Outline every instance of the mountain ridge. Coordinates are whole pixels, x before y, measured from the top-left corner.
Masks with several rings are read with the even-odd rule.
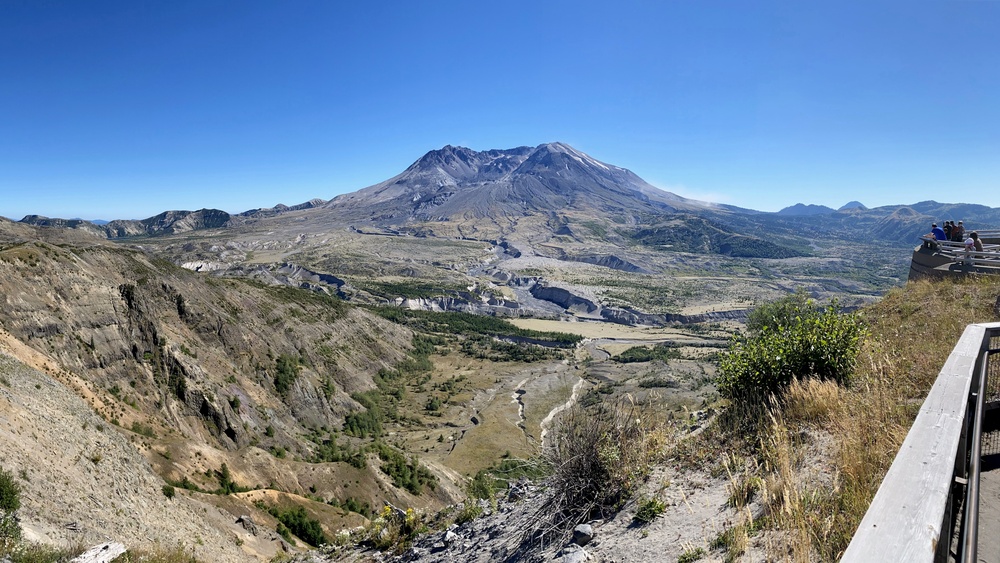
[[[248,226],[264,221],[280,221],[283,215],[296,214],[297,219],[360,227],[392,228],[427,235],[497,238],[509,237],[529,216],[559,216],[571,211],[611,219],[618,224],[650,226],[678,212],[703,216],[724,231],[727,224],[770,225],[756,230],[763,234],[784,228],[770,218],[783,217],[816,232],[834,233],[843,228],[878,229],[882,235],[905,244],[926,231],[927,223],[961,219],[988,227],[1000,226],[1000,208],[966,203],[941,203],[934,201],[888,205],[870,209],[853,200],[837,210],[824,206],[801,203],[770,213],[694,200],[654,187],[629,170],[599,161],[561,141],[537,145],[479,151],[451,144],[427,152],[399,174],[377,184],[328,199],[317,198],[297,204],[253,209],[231,214],[218,209],[172,210],[141,220],[112,220],[105,224],[28,215],[18,222],[37,226],[67,228],[110,239],[171,235],[187,232]],[[902,208],[913,209],[913,214],[895,213]],[[845,221],[856,222],[850,228]]]

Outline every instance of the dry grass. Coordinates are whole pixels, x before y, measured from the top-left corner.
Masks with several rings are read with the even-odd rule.
[[[840,406],[842,389],[835,381],[810,378],[805,380],[793,380],[783,395],[783,403],[782,413],[786,419],[797,421],[828,421]]]
[[[997,321],[993,306],[1000,292],[1000,279],[987,278],[940,282],[918,282],[888,293],[882,301],[861,311],[871,331],[860,352],[855,375],[847,388],[812,380],[792,384],[780,403],[770,409],[770,424],[761,429],[762,516],[769,518],[769,559],[779,561],[836,561],[841,557],[898,450],[922,402],[966,324]],[[800,438],[806,428],[822,428],[831,434],[836,444],[833,459],[823,461],[833,472],[832,484],[811,484],[802,462],[807,447]]]
[[[665,435],[660,424],[650,418],[650,411],[627,396],[617,401],[587,410],[578,406],[572,408],[559,418],[552,450],[546,453],[554,470],[547,482],[549,494],[531,519],[532,525],[523,534],[520,550],[566,542],[576,525],[595,517],[604,517],[619,510],[645,480],[656,457],[663,449]]]

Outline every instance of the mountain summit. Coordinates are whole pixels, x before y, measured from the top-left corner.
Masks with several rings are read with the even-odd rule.
[[[645,212],[669,212],[681,209],[705,208],[709,205],[675,195],[652,186],[629,170],[601,162],[566,144],[556,142],[537,146],[479,152],[463,147],[447,146],[427,153],[400,174],[388,180],[353,193],[338,196],[324,206],[346,214],[356,212],[359,219],[395,224],[411,221],[443,221],[454,219],[513,217],[571,209],[633,215]]]

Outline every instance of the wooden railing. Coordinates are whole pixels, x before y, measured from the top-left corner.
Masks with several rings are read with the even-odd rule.
[[[983,251],[967,251],[963,242],[945,241],[936,240],[933,236],[925,235],[920,237],[924,245],[934,249],[938,253],[950,257],[953,262],[973,266],[1000,267],[1000,244],[993,244],[983,243]],[[980,235],[980,240],[1000,240],[1000,231],[983,231]]]
[[[893,561],[918,563],[931,562],[963,561],[969,554],[963,540],[954,533],[958,527],[967,532],[962,516],[956,513],[958,506],[974,504],[965,500],[972,480],[978,488],[978,475],[970,474],[970,450],[979,437],[975,432],[980,383],[992,338],[1000,339],[1000,323],[969,324],[947,360],[925,401],[842,559],[847,562]],[[964,521],[968,522],[976,516],[965,515]],[[970,555],[975,558],[975,547]]]

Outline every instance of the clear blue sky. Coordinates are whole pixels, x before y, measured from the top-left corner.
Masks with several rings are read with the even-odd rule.
[[[427,151],[452,143],[479,150],[564,141],[602,161],[629,168],[653,184],[686,196],[772,211],[799,202],[839,206],[853,199],[871,206],[932,200],[1000,205],[1000,2],[947,0],[861,1],[505,1],[400,0],[396,2],[272,1],[102,1],[0,0],[0,215],[16,219],[30,213],[55,217],[144,218],[169,209],[218,208],[233,212],[355,191],[397,174]]]

